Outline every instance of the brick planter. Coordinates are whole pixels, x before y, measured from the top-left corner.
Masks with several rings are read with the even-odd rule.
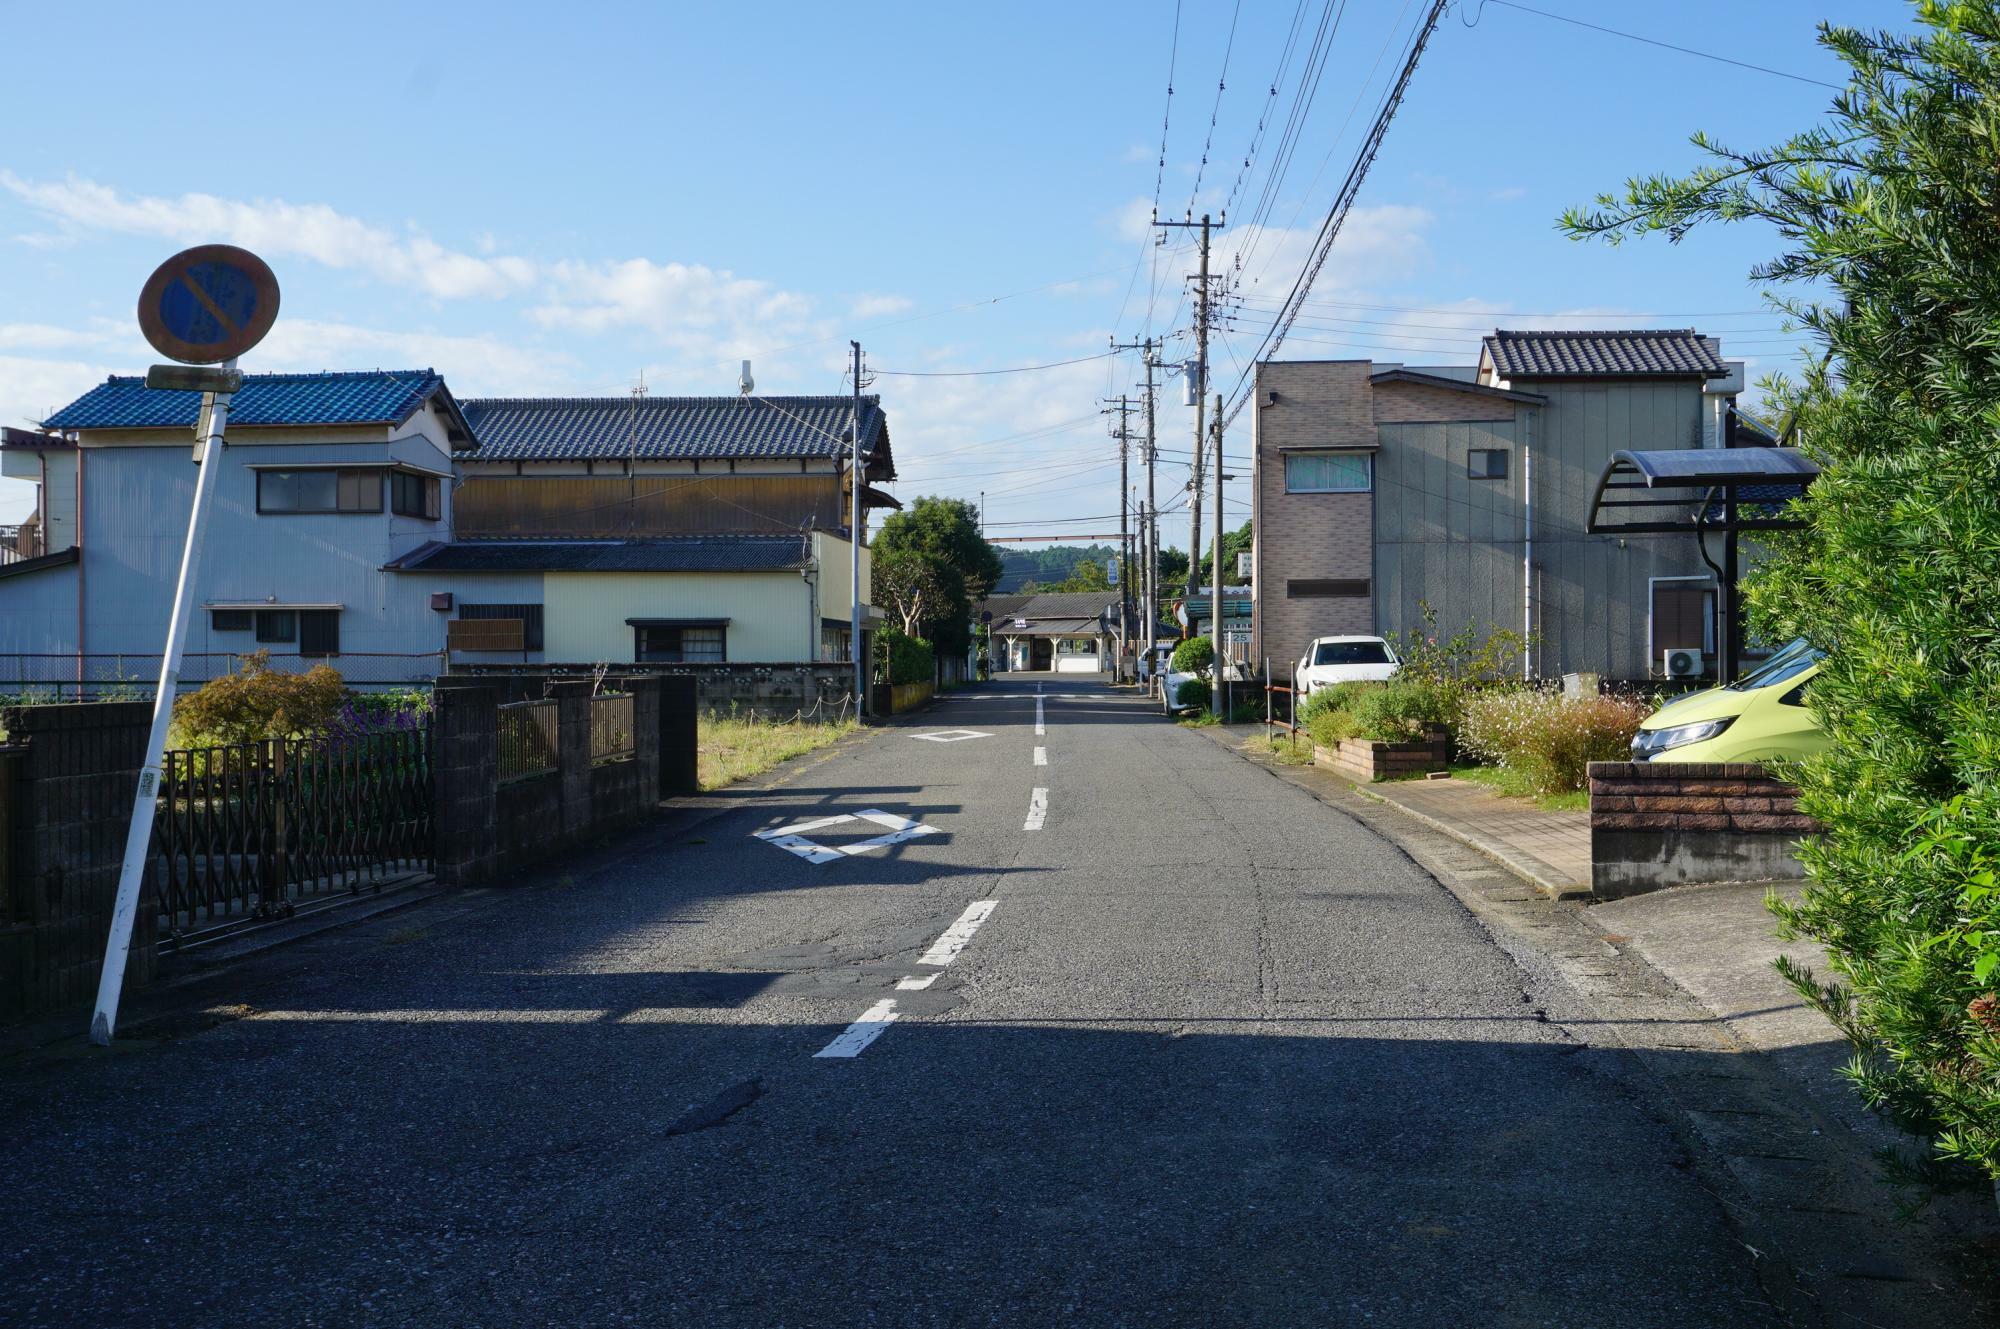
[[[1333,749],[1314,744],[1314,763],[1361,782],[1372,782],[1421,774],[1430,771],[1448,769],[1451,752],[1450,739],[1441,735],[1429,740],[1393,743],[1361,739],[1344,739]]]
[[[1750,763],[1672,763],[1592,762],[1589,769],[1593,893],[1602,898],[1615,898],[1688,883],[1798,878],[1804,874],[1792,848],[1798,840],[1821,830],[1816,822],[1796,810],[1796,788],[1770,776],[1761,765]]]

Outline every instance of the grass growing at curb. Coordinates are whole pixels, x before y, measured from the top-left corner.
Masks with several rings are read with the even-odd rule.
[[[762,773],[796,757],[824,747],[856,729],[855,721],[774,723],[750,716],[703,715],[698,724],[698,779],[701,790],[713,790]]]
[[[1589,806],[1588,792],[1564,792],[1535,798],[1524,776],[1507,768],[1492,766],[1454,766],[1449,769],[1452,776],[1484,785],[1500,796],[1531,799],[1544,811],[1587,811]]]
[[[1296,744],[1288,738],[1278,737],[1267,737],[1263,739],[1274,761],[1279,765],[1296,766],[1307,766],[1314,763],[1314,746],[1309,736],[1301,734]],[[1259,740],[1252,739],[1253,745]]]

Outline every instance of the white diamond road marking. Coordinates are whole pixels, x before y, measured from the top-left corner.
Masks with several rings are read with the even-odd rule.
[[[911,736],[921,741],[929,741],[943,743],[949,743],[989,737],[993,737],[991,733],[966,729],[959,729]]]
[[[878,809],[870,809],[854,814],[840,814],[778,828],[755,832],[754,837],[784,849],[817,866],[922,836],[939,833],[937,829]],[[861,842],[840,846],[825,846],[805,837],[807,833],[856,821],[866,821],[887,828],[888,833]]]

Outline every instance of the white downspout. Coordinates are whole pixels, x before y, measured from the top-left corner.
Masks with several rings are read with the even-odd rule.
[[[1523,572],[1523,638],[1522,665],[1524,682],[1534,679],[1534,658],[1536,647],[1533,641],[1533,492],[1532,429],[1536,411],[1531,406],[1525,413],[1523,437],[1524,541]]]

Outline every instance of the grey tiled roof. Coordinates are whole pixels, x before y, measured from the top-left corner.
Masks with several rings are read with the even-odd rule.
[[[996,623],[1004,619],[1070,618],[1089,617],[1093,619],[1118,601],[1118,592],[1114,590],[1092,592],[994,596],[981,604],[980,608],[994,613]]]
[[[1661,330],[1569,331],[1497,331],[1483,339],[1497,376],[1503,379],[1537,377],[1671,376],[1726,377],[1729,372],[1710,340],[1691,329]]]
[[[718,535],[631,541],[473,541],[433,544],[412,552],[395,565],[405,572],[748,572],[793,570],[806,566],[811,557],[810,538],[805,536]]]
[[[545,461],[625,458],[635,450],[640,460],[845,457],[853,398],[845,396],[729,397],[640,397],[635,405],[631,398],[473,398],[462,404],[481,442],[479,461]],[[878,395],[862,397],[862,448],[874,458],[867,472],[872,479],[894,479],[884,412]]]

